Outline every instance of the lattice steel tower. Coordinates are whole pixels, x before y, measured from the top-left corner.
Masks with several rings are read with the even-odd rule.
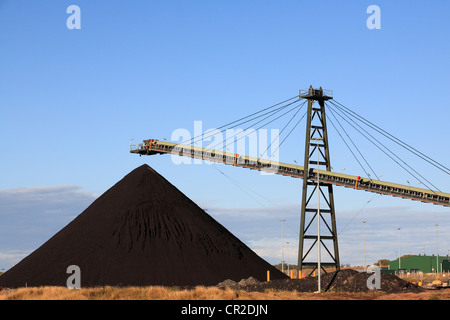
[[[298,261],[298,271],[300,275],[304,267],[312,267],[310,274],[319,268],[325,272],[325,267],[335,267],[337,271],[340,268],[333,191],[332,184],[320,182],[320,171],[331,171],[325,108],[325,101],[332,99],[332,92],[321,89],[315,89],[311,86],[307,91],[300,91],[299,97],[308,100],[307,121],[302,198]],[[320,220],[320,231],[313,227],[318,225]],[[319,249],[322,254],[318,255]]]

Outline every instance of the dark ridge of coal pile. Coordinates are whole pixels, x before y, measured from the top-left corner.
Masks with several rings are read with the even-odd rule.
[[[370,290],[367,285],[367,281],[371,274],[350,269],[342,270],[321,275],[321,289],[325,291],[350,292],[369,292]],[[268,289],[289,291],[308,292],[317,292],[318,286],[317,277],[307,277],[300,279],[287,279],[275,280],[267,282],[251,283],[242,285],[228,281],[219,283],[218,287],[222,287],[227,286],[233,289],[239,289],[247,291],[252,291],[263,292]],[[381,274],[381,287],[380,291],[388,293],[417,292],[423,291],[419,287],[394,275],[389,275]]]
[[[81,287],[106,286],[136,286],[153,285],[176,286],[214,285],[225,279],[239,280],[244,278],[253,277],[259,280],[264,280],[268,269],[273,279],[282,279],[287,277],[261,258],[148,165],[143,165],[131,172],[107,191],[71,222],[40,247],[0,277],[0,287],[45,286],[66,286],[66,281],[71,274],[66,273],[69,265],[79,265],[81,272]]]

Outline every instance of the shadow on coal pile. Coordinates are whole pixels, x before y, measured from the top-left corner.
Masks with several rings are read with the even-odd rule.
[[[295,291],[300,292],[314,292],[318,290],[317,281],[317,277],[306,277],[301,279],[274,280],[267,282],[260,282],[254,278],[244,279],[239,282],[235,282],[231,280],[226,280],[218,284],[217,287],[222,288],[228,287],[237,290],[244,290],[250,292],[263,292],[267,290]],[[368,288],[367,282],[371,274],[350,269],[346,269],[321,275],[321,287],[323,291],[340,292],[368,292],[374,290]],[[388,293],[419,292],[424,291],[419,287],[394,275],[387,275],[381,274],[381,287],[380,291]]]

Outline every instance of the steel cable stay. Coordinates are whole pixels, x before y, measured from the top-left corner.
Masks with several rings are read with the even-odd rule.
[[[303,115],[297,122],[294,126],[289,132],[276,149],[272,152],[271,153],[273,154],[269,157],[269,161],[272,156],[273,158],[274,153],[279,149],[290,135],[295,129],[298,125],[303,119],[306,115],[307,113],[306,111]]]
[[[335,105],[339,108],[345,112],[354,114],[355,117],[360,121],[371,127],[373,130],[377,131],[410,152],[431,164],[437,168],[445,173],[450,174],[450,169],[446,167],[440,163],[424,154],[396,137],[377,126],[361,116],[357,114],[348,108],[347,108],[340,103],[336,101],[342,107]]]
[[[437,191],[441,192],[441,190],[435,186],[429,181],[414,169],[398,156],[372,135],[368,132],[352,119],[349,115],[345,113],[341,113],[337,112],[338,115],[358,132],[379,149],[402,168],[412,176],[420,182],[424,184],[431,192],[436,193],[428,185],[423,182],[423,180],[427,182],[434,187]],[[399,161],[401,162],[413,171],[423,179],[416,178],[418,177],[403,166]],[[353,125],[349,120],[352,122],[372,138],[372,140],[364,134]],[[383,149],[384,148],[395,157],[400,161],[396,160]],[[337,107],[334,111],[340,111]],[[332,105],[328,104],[329,108]],[[347,121],[346,117],[349,119]],[[376,141],[377,143],[373,142]]]
[[[287,114],[300,107],[301,110],[302,104],[299,104],[293,108],[264,124],[254,130],[258,130],[277,120]],[[229,143],[224,146],[224,148],[225,148],[235,142],[234,139],[235,137],[237,138],[236,142],[248,136],[251,132],[248,132],[248,133],[238,138],[237,137],[237,133],[233,135],[228,137],[225,141],[225,142],[231,139],[233,139],[234,140]],[[271,117],[273,115],[270,115],[249,126],[242,130],[244,132],[250,129],[256,125],[267,119]],[[207,148],[209,149],[213,149],[219,145],[216,145],[211,148]],[[228,129],[232,129],[234,128],[230,128]],[[297,102],[300,100],[296,101]]]
[[[362,169],[369,177],[370,175],[368,172],[361,163],[358,158],[350,147],[347,142],[343,137],[340,132],[336,127],[334,123],[331,119],[329,116],[328,119],[340,137],[351,153]],[[340,125],[339,121],[337,121],[337,120],[331,109],[329,109],[331,113],[335,119],[339,124]],[[346,132],[345,130],[342,131]],[[348,134],[347,135],[348,137]],[[359,152],[359,149],[358,150]]]
[[[345,129],[341,124],[334,113],[334,111],[330,108],[328,109],[335,120],[339,125],[348,138],[361,156],[369,167],[373,174],[379,179],[378,176],[367,161],[349,135]],[[330,117],[326,118],[332,125],[357,162],[365,173],[369,176],[368,170],[366,170],[344,138]],[[350,223],[365,209],[367,205],[371,202],[377,197],[381,197],[383,194],[375,194],[371,199],[367,201],[337,234],[338,236],[342,234]]]
[[[272,112],[276,112],[278,110],[282,109],[299,101],[300,101],[299,97],[297,96],[293,96],[295,97],[290,98],[278,103],[271,106],[263,109],[241,118],[223,125],[217,128],[218,130],[229,127],[231,125],[237,123],[233,128],[260,117]],[[254,116],[265,111],[266,111],[293,100],[293,98],[297,100],[285,106],[280,107],[272,111],[269,111],[263,114],[251,119],[241,123],[240,121],[241,121]],[[184,144],[190,141],[191,144],[195,143],[195,139],[200,138],[204,138],[203,133],[199,135],[187,140],[180,142],[180,144]],[[223,132],[227,129],[220,131]]]
[[[240,122],[230,127],[227,127],[223,130],[224,126],[219,127],[221,130],[220,133],[224,133],[228,130],[233,129],[244,124],[256,119],[266,116],[266,117],[260,120],[252,125],[251,125],[246,129],[250,128],[256,124],[257,124],[285,109],[293,104],[294,104],[301,100],[299,99],[296,100],[286,105],[282,106],[270,111],[264,113],[258,116],[256,116],[247,120]],[[215,135],[214,129],[210,134],[205,136],[204,134],[201,134],[197,136],[200,140],[199,141],[203,141],[203,140],[211,137]],[[198,141],[194,141],[193,143],[196,144]],[[236,121],[232,122],[236,123]],[[184,143],[179,143],[182,144]]]
[[[233,139],[234,140],[230,142],[224,146],[225,150],[229,145],[235,143],[234,138],[236,137],[236,142],[244,138],[250,134],[250,132],[247,133],[238,138],[237,133],[231,136],[217,144],[211,147],[206,147],[205,149],[213,150],[225,142],[231,139]],[[266,126],[282,117],[300,107],[301,109],[302,105],[303,104],[300,104],[295,106],[286,112],[271,120],[267,122],[255,129],[255,131],[260,129]],[[242,131],[244,132],[250,129],[254,126],[271,117],[277,113],[281,111],[281,109],[274,114],[268,116],[249,126]]]
[[[252,116],[284,103],[293,99],[293,98],[286,100],[281,103],[252,114],[248,116],[229,123],[218,128],[218,129],[222,129],[231,124],[235,124],[234,126],[228,127],[220,132],[225,132],[226,130],[231,129],[248,122],[259,118],[265,115],[270,114],[267,116],[243,130],[247,130],[256,125],[276,114],[280,112],[287,107],[301,100],[299,99],[295,100],[295,101],[271,111],[267,112],[263,114],[245,121],[237,123],[239,121],[244,120]],[[237,186],[262,206],[266,208],[267,210],[272,211],[269,207],[265,206],[248,192],[251,191],[260,197],[273,204],[273,202],[262,195],[251,189],[246,186],[244,186],[218,168],[213,161],[213,167],[220,173]],[[279,133],[278,138],[283,132],[295,118],[307,101],[305,101],[277,117],[273,119],[261,126],[256,129],[257,130],[271,123],[285,115],[297,109],[295,113],[289,120],[283,128]],[[305,113],[290,131],[278,147],[272,154],[278,149],[289,136],[292,132],[299,124],[306,114],[306,111]],[[270,148],[275,139],[274,139],[269,146],[264,152],[263,155]],[[239,137],[237,141],[241,139],[246,137],[248,135],[243,135],[245,136]],[[235,142],[233,141],[225,146],[225,148],[230,144]],[[298,231],[293,230],[298,236]],[[229,138],[234,138],[236,134],[232,136]],[[191,141],[196,138],[195,136]],[[209,149],[214,149],[215,145],[214,147]]]
[[[330,107],[329,109],[331,113],[331,114],[344,132],[355,148],[363,159],[364,161],[378,180],[380,180],[379,176],[376,174],[372,167],[369,163],[356,145],[353,141],[353,140],[342,125],[339,120],[334,113],[334,112]],[[333,122],[332,124],[334,128],[335,128],[339,135],[347,146],[350,150],[350,148],[343,137],[342,136],[339,131],[334,124]],[[353,152],[352,153],[360,164],[363,169],[370,178],[370,174],[363,167]],[[330,122],[332,122],[330,118],[329,117]]]
[[[415,175],[407,169],[401,165],[401,164],[391,157],[378,146],[378,148],[391,158],[394,161],[407,172],[418,181],[426,186],[426,188],[436,194],[434,190],[433,190],[426,184],[423,181],[427,182],[434,187],[437,191],[441,192],[442,191],[422,175],[409,165],[402,159],[378,140],[365,130],[352,119],[353,117],[347,113],[342,112],[344,115],[360,128],[369,135],[383,147],[399,160],[401,162],[417,174],[421,179],[420,179]],[[379,131],[375,129],[368,125],[368,126],[374,130],[379,133]],[[370,141],[375,145],[376,145],[374,142],[366,137],[369,141]],[[358,132],[360,131],[358,130],[354,127]],[[362,123],[367,125],[365,122]],[[360,134],[362,134],[361,131]]]
[[[306,115],[306,111],[300,120],[299,120],[287,135],[273,152],[272,150],[269,158],[267,159],[269,160],[273,157],[275,152],[278,151],[278,150],[284,142],[289,136],[292,132],[297,126],[304,117]],[[303,107],[306,103],[307,102],[305,99],[305,101],[300,107],[297,111],[291,118],[288,122],[282,129],[279,133],[277,137],[278,139],[280,136],[283,132],[288,126],[291,122],[297,115],[298,113]],[[260,154],[260,158],[264,157],[263,156],[271,147],[273,143],[276,139],[273,139],[269,145],[264,152]]]
[[[419,157],[437,168],[450,176],[450,169],[419,151],[403,141],[397,138],[388,132],[384,130],[358,114],[346,107],[338,101],[334,100],[335,101],[330,101],[333,105],[348,114],[350,114],[358,120],[364,123],[371,128],[376,131],[388,138],[408,151]]]
[[[413,177],[419,181],[419,182],[424,184],[429,190],[435,193],[431,188],[422,181],[423,179],[430,184],[441,193],[441,190],[435,186],[429,181],[419,173],[393,152],[382,143],[369,133],[345,113],[341,114],[337,113],[343,120],[350,124],[353,128],[384,153],[392,160],[396,163]],[[407,169],[390,155],[386,151],[382,149],[382,147],[386,149],[390,153],[409,168],[422,178],[420,179]],[[348,121],[344,116],[345,116],[352,122],[371,137],[371,139],[364,134]],[[373,140],[380,144],[381,145],[377,145]]]

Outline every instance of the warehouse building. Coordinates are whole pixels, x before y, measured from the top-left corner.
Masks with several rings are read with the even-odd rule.
[[[429,273],[436,273],[436,264],[439,267],[438,272],[449,272],[450,267],[449,256],[441,256],[437,257],[434,255],[429,256],[425,255],[412,255],[410,256],[405,256],[400,258],[400,269],[399,266],[399,259],[394,260],[389,262],[389,270],[394,270],[398,272],[403,272],[414,273],[418,272]]]

